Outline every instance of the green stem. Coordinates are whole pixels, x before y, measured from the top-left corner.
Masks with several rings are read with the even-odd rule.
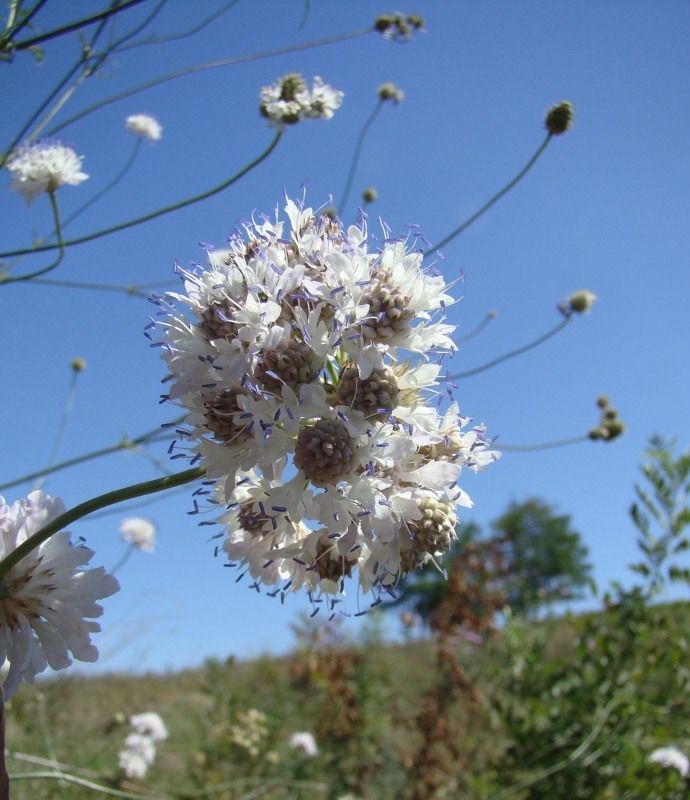
[[[481,322],[474,329],[464,336],[454,340],[456,344],[464,343],[475,337],[477,335],[488,325],[495,316],[495,312],[488,312]]]
[[[132,440],[125,438],[117,444],[73,458],[55,465],[50,468],[30,473],[0,485],[0,492],[20,484],[30,482],[38,478],[84,462],[93,459],[128,449],[135,449],[136,445],[149,441],[153,441],[155,436],[166,432],[158,427]],[[170,423],[170,427],[180,424],[185,418],[185,414]]]
[[[172,285],[177,282],[169,281],[160,281],[142,284],[122,285],[116,285],[49,279],[36,278],[32,282],[36,284],[65,288],[105,291],[123,293],[130,296],[148,299],[151,293],[143,290],[150,289],[159,289],[164,285]]]
[[[105,99],[85,109],[69,118],[50,130],[46,135],[51,136],[84,117],[106,106],[166,82],[198,72],[251,61],[298,52],[316,47],[337,43],[373,32],[374,28],[370,27],[298,45],[293,45],[253,54],[229,58],[197,65],[172,72]]]
[[[549,442],[531,445],[515,445],[497,444],[499,450],[503,452],[523,452],[543,450],[576,444],[589,441],[588,435],[581,435],[581,436]]]
[[[259,156],[230,178],[221,184],[213,188],[195,196],[129,221],[74,239],[62,243],[63,248],[91,241],[102,237],[143,223],[201,201],[210,197],[222,191],[232,185],[266,159],[275,148],[282,135],[282,131],[278,131],[268,148]],[[58,245],[43,245],[38,247],[2,253],[0,258],[12,257],[31,253],[31,254],[55,249]],[[48,270],[43,270],[32,275],[14,279],[5,279],[4,283],[16,280],[25,280]]]
[[[59,428],[50,454],[45,468],[42,475],[32,489],[39,490],[45,481],[46,470],[53,466],[62,442],[73,406],[76,393],[78,377],[81,370],[72,368],[72,372],[69,391],[63,412]]]
[[[32,47],[43,42],[63,35],[87,26],[96,22],[107,19],[112,16],[140,3],[145,2],[145,0],[127,0],[120,5],[113,5],[108,9],[86,18],[82,19],[40,35],[14,44],[14,49],[19,51]]]
[[[341,202],[338,209],[339,215],[342,218],[352,185],[356,169],[361,153],[365,137],[374,121],[380,111],[384,101],[380,99],[374,110],[365,123],[359,135],[344,188]]]
[[[450,376],[451,380],[463,379],[487,370],[505,361],[522,354],[536,347],[546,341],[564,328],[570,322],[571,316],[566,316],[557,326],[528,344],[524,345],[480,366],[464,372],[454,374]]]
[[[531,158],[518,174],[496,194],[468,219],[424,253],[425,258],[440,249],[465,230],[487,211],[523,178],[535,163],[544,151],[552,138],[552,134],[548,133],[545,139]]]
[[[122,568],[129,559],[132,554],[136,548],[136,544],[134,542],[130,542],[126,549],[124,554],[115,565],[114,567],[108,570],[109,574],[114,575]]]
[[[40,0],[15,26],[13,21],[16,11],[16,4],[12,3],[12,9],[11,13],[12,19],[8,19],[8,24],[6,34],[2,38],[2,46],[0,46],[0,50],[4,48],[5,41],[10,40],[20,32],[23,28],[27,26],[32,19],[48,1],[46,0]]]
[[[58,240],[57,245],[52,245],[50,249],[59,248],[58,258],[46,267],[28,274],[19,276],[9,276],[5,274],[0,274],[0,285],[10,283],[27,281],[50,272],[58,266],[64,257],[65,253],[65,243],[63,239],[58,207],[54,191],[48,191],[55,224],[55,234]]]
[[[24,541],[4,559],[0,563],[0,578],[31,552],[52,536],[83,517],[108,506],[138,497],[163,491],[195,481],[205,477],[206,471],[204,467],[196,467],[177,474],[156,479],[109,492],[87,501],[65,512]]]

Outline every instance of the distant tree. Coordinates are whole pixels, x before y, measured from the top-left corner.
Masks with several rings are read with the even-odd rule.
[[[582,542],[580,534],[572,528],[570,515],[559,515],[542,499],[529,499],[521,503],[513,502],[505,513],[491,524],[491,536],[482,537],[480,527],[475,523],[469,523],[458,529],[458,539],[440,566],[429,562],[423,570],[404,576],[396,591],[398,598],[391,606],[405,606],[417,613],[426,624],[434,625],[435,616],[447,609],[454,573],[462,571],[463,597],[474,598],[471,616],[491,615],[503,605],[508,605],[514,614],[531,616],[555,602],[572,600],[582,596],[584,587],[593,588],[587,548]],[[449,580],[445,579],[442,570],[448,572]]]
[[[520,503],[513,502],[506,513],[492,523],[493,536],[504,539],[504,552],[512,567],[503,580],[503,587],[507,602],[513,613],[529,616],[534,615],[542,608],[558,601],[575,599],[582,596],[585,588],[593,589],[591,566],[587,561],[588,551],[578,532],[571,527],[571,516],[558,514],[543,500],[532,498]]]

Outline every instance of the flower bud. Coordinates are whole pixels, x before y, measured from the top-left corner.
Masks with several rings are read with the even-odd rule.
[[[400,104],[404,98],[404,92],[392,82],[386,82],[379,87],[378,92],[379,98],[383,101],[391,100],[396,105]]]
[[[560,135],[568,131],[572,126],[574,115],[574,110],[572,104],[567,101],[563,101],[551,107],[547,113],[545,119],[545,125],[550,135]]]
[[[297,440],[294,459],[295,466],[303,471],[306,477],[317,485],[335,484],[352,469],[355,452],[355,443],[350,436],[346,426],[340,419],[321,419],[307,425],[300,431]]]
[[[85,370],[87,366],[86,360],[81,357],[77,357],[72,360],[71,365],[71,369],[76,373],[80,372]]]
[[[372,203],[376,201],[378,196],[377,191],[375,187],[369,187],[365,189],[362,196],[365,203]]]

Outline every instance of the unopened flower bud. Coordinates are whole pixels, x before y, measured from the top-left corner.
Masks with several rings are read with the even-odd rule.
[[[600,428],[591,428],[588,432],[588,438],[593,441],[602,438],[602,434]]]
[[[617,418],[618,414],[617,410],[612,407],[606,407],[603,412],[603,418],[606,420],[613,420]]]
[[[571,295],[559,304],[559,309],[567,318],[573,313],[588,313],[597,297],[594,293],[588,290],[579,290],[571,294]]]
[[[609,406],[610,402],[609,398],[605,395],[601,395],[597,397],[596,402],[597,406],[601,409],[605,409]]]
[[[362,196],[365,203],[372,203],[376,201],[378,196],[377,191],[375,187],[369,187],[365,189]]]
[[[384,368],[380,369],[375,368],[367,379],[359,378],[359,370],[355,367],[348,367],[342,372],[336,392],[338,402],[360,411],[367,417],[387,418],[398,404],[399,392],[397,381],[393,373]]]
[[[386,82],[379,87],[378,92],[379,98],[383,101],[391,101],[396,105],[400,104],[404,98],[404,92],[392,82]]]
[[[572,126],[574,115],[574,110],[572,104],[567,101],[563,101],[551,107],[547,113],[545,119],[545,126],[551,135],[560,135],[568,131]]]
[[[439,551],[447,551],[456,537],[455,528],[457,521],[454,503],[441,496],[432,497],[421,497],[417,505],[422,514],[423,518],[409,522],[409,529],[412,536],[413,549],[418,553],[426,553],[433,554]]]
[[[73,359],[71,363],[71,369],[75,372],[80,372],[85,370],[87,366],[86,360],[82,357],[78,357]]]
[[[625,430],[625,423],[619,419],[614,419],[616,420],[607,421],[602,427],[606,441],[611,441],[617,438],[623,434]]]
[[[295,466],[303,471],[306,477],[317,485],[334,484],[351,470],[355,453],[355,441],[350,437],[347,427],[340,419],[322,419],[305,426],[299,433],[296,445],[294,460]]]

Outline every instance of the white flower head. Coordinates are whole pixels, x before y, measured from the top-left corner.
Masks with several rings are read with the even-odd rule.
[[[154,763],[156,754],[155,742],[148,736],[137,733],[132,733],[125,739],[125,746],[119,753],[119,765],[129,779],[144,779],[150,765]]]
[[[291,735],[289,742],[290,746],[294,748],[301,748],[307,756],[312,757],[316,756],[318,753],[318,748],[314,736],[309,732],[296,732]]]
[[[165,398],[188,413],[171,455],[202,463],[215,486],[211,503],[227,537],[221,549],[236,567],[249,573],[252,587],[274,595],[303,589],[333,608],[341,601],[347,579],[359,580],[362,592],[381,593],[411,569],[443,554],[453,542],[457,506],[471,507],[471,500],[459,483],[465,468],[477,472],[499,458],[489,447],[482,425],[463,430],[468,421],[443,397],[453,394],[441,378],[443,356],[455,349],[445,311],[454,301],[442,274],[423,264],[422,253],[414,249],[416,233],[396,240],[384,225],[382,243],[369,233],[365,219],[346,227],[337,219],[287,199],[285,222],[276,215],[242,223],[223,251],[210,251],[208,268],[178,269],[186,292],[152,299],[160,310],[149,329],[158,331],[160,352],[168,370]],[[300,102],[307,87],[292,76],[292,100],[273,92],[279,102]]]
[[[291,73],[280,78],[276,83],[262,88],[260,94],[260,112],[269,122],[271,126],[281,130],[287,125],[292,125],[304,119],[330,119],[342,103],[344,92],[335,89],[316,75],[311,91],[304,77],[298,73]]]
[[[135,114],[127,117],[125,123],[125,128],[130,132],[151,142],[160,140],[162,136],[162,126],[153,116],[146,114]]]
[[[78,660],[92,662],[98,659],[98,651],[91,641],[91,634],[100,630],[100,625],[92,620],[102,615],[102,608],[95,601],[113,594],[120,589],[118,582],[102,568],[81,569],[95,554],[83,545],[71,546],[69,532],[63,531],[55,534],[25,556],[0,577],[0,663],[8,660],[10,667],[4,686],[5,697],[12,696],[22,681],[33,682],[34,677],[49,665],[53,669],[64,669],[72,663],[69,653]],[[0,558],[6,558],[25,540],[65,511],[62,501],[35,490],[27,498],[8,505],[0,496]]]
[[[119,529],[122,534],[123,541],[129,542],[138,549],[152,554],[155,546],[156,530],[155,526],[149,519],[138,517],[125,518],[120,525]]]
[[[133,715],[128,720],[136,733],[148,736],[154,742],[162,741],[168,738],[168,731],[161,717],[156,712],[146,712]]]
[[[49,140],[41,140],[21,147],[11,156],[6,165],[6,169],[11,173],[13,180],[9,188],[18,190],[26,200],[27,205],[31,204],[35,198],[46,192],[52,193],[65,184],[76,185],[90,177],[81,170],[82,158],[72,148],[57,141]]]
[[[669,746],[655,749],[649,756],[649,761],[653,763],[657,763],[667,768],[672,768],[680,772],[683,777],[687,777],[690,772],[690,761],[686,755],[675,746]]]

